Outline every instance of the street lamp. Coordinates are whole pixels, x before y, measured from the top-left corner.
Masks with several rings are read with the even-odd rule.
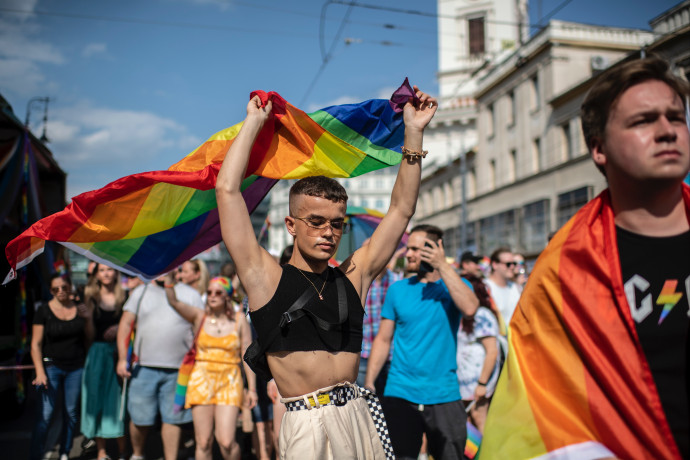
[[[50,98],[48,97],[34,97],[28,101],[27,105],[25,122],[25,126],[27,129],[29,128],[31,109],[36,102],[43,103],[44,112],[43,115],[43,121],[42,134],[40,138],[41,142],[47,143],[48,139],[46,135],[46,130],[48,118],[48,106]]]

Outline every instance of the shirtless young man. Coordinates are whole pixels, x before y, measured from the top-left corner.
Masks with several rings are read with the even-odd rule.
[[[348,195],[337,181],[319,176],[300,180],[291,189],[289,201],[290,215],[284,218],[288,231],[294,238],[294,253],[284,269],[257,243],[240,187],[246,170],[251,149],[272,108],[270,101],[263,108],[258,97],[253,97],[247,107],[247,117],[226,156],[217,179],[216,192],[223,239],[237,267],[237,272],[248,295],[252,320],[261,340],[266,331],[277,328],[280,317],[305,290],[316,291],[304,308],[327,321],[338,316],[338,290],[335,280],[343,277],[349,313],[342,327],[334,331],[324,331],[307,315],[289,324],[272,344],[266,344],[268,364],[281,394],[289,404],[281,427],[280,458],[384,458],[383,445],[374,433],[374,423],[359,388],[353,385],[357,377],[361,345],[363,305],[371,282],[390,260],[415,210],[421,175],[421,158],[407,155],[403,158],[392,193],[389,211],[372,236],[370,244],[356,251],[337,269],[328,269],[328,260],[336,253],[343,231]],[[403,115],[405,126],[404,145],[409,151],[422,152],[423,131],[437,110],[437,101],[414,87],[419,100],[406,102]]]

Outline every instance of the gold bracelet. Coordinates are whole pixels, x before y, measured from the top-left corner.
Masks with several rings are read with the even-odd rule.
[[[402,155],[405,159],[405,157],[415,160],[416,159],[425,158],[428,153],[427,149],[420,152],[421,151],[416,151],[409,149],[402,145],[401,149]]]

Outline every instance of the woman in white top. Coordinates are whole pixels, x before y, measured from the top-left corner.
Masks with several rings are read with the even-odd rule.
[[[480,279],[470,276],[465,276],[475,289],[475,293],[480,301],[480,306],[473,318],[463,317],[457,336],[457,372],[460,388],[461,397],[466,406],[470,407],[469,416],[476,427],[483,433],[485,421],[491,397],[495,388],[500,370],[499,349],[498,343],[499,329],[497,317],[495,313],[484,305],[492,306],[492,301]]]

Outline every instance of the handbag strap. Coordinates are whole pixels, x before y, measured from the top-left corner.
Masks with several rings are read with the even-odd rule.
[[[204,324],[206,317],[206,313],[204,313],[198,329],[195,333],[194,336],[191,348],[195,348],[200,333],[204,325]]]
[[[338,298],[338,321],[334,323],[327,322],[314,313],[301,307],[294,310],[292,308],[287,311],[281,316],[280,327],[281,329],[291,322],[303,317],[305,314],[309,314],[316,322],[321,329],[328,331],[332,330],[338,327],[346,320],[348,315],[347,308],[347,297],[344,286],[343,277],[338,277],[336,280],[336,286]]]

